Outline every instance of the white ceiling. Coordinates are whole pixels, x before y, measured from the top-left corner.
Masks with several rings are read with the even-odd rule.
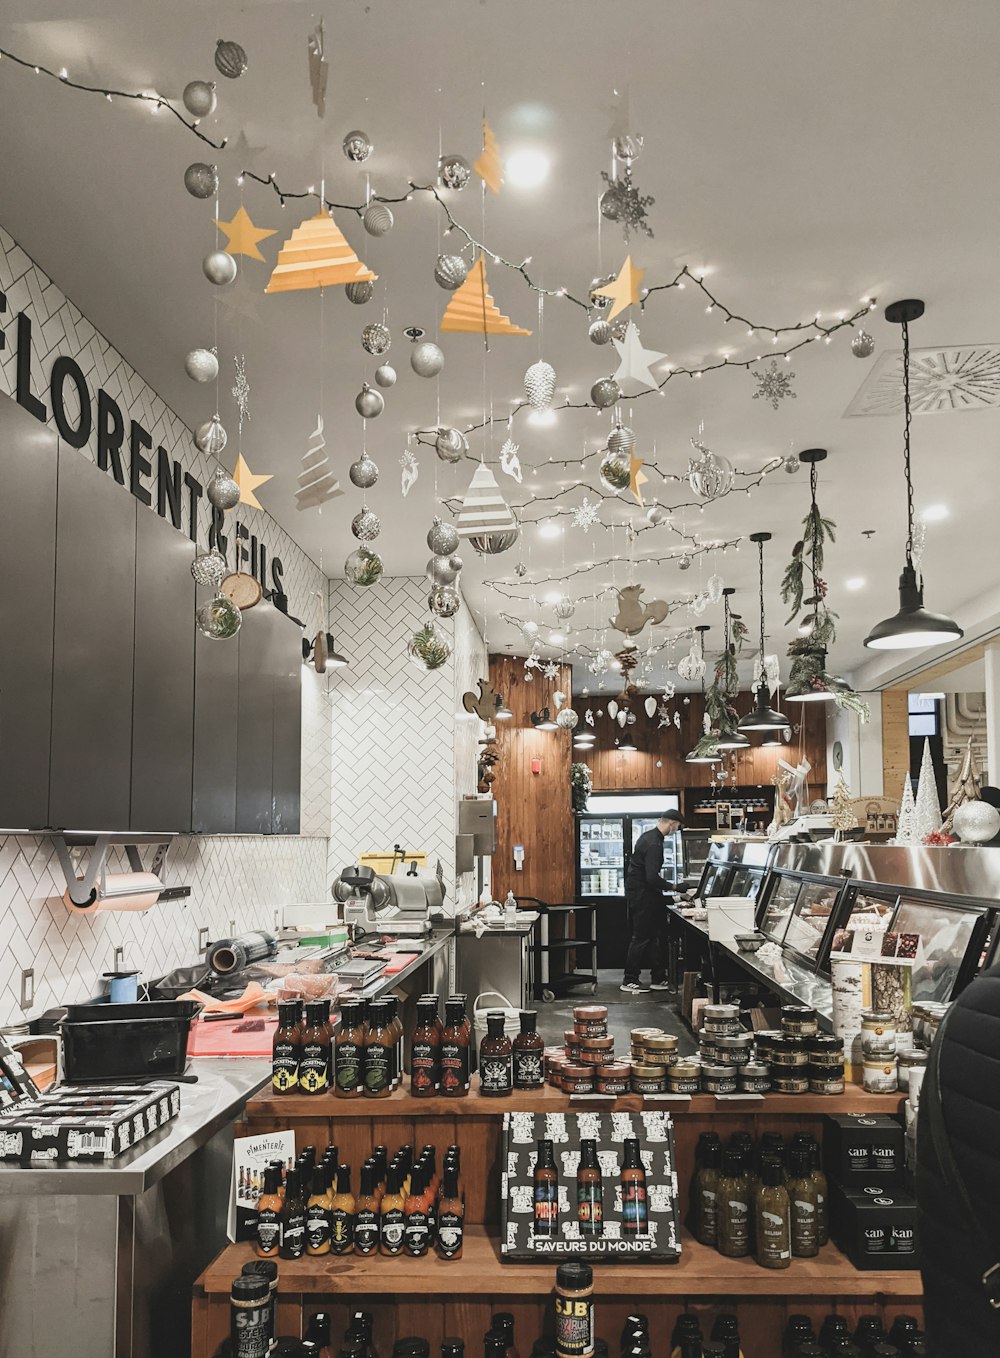
[[[204,129],[262,148],[252,166],[294,189],[326,179],[328,197],[360,203],[368,169],[376,191],[392,195],[432,177],[439,147],[475,158],[483,103],[503,151],[538,145],[553,162],[546,185],[488,198],[483,232],[478,185],[449,200],[457,219],[512,261],[531,255],[537,281],[583,295],[594,275],[615,271],[630,247],[651,285],[689,263],[731,309],[761,324],[783,325],[852,309],[868,294],[880,299],[870,325],[881,351],[899,342],[880,305],[902,296],[924,297],[928,314],[912,328],[915,347],[997,342],[995,222],[1000,214],[1000,87],[995,77],[1000,9],[991,3],[754,0],[627,0],[510,0],[217,5],[7,0],[0,44],[86,81],[177,95],[190,78],[211,78],[216,37],[241,41],[251,62],[243,80],[219,82],[219,110]],[[353,398],[375,365],[359,347],[360,328],[387,307],[399,380],[366,438],[383,475],[367,499],[384,523],[379,545],[389,574],[422,573],[435,493],[461,494],[475,465],[445,466],[423,448],[419,484],[402,500],[398,462],[409,429],[482,420],[484,407],[505,416],[539,350],[557,369],[559,397],[581,402],[614,355],[588,342],[586,314],[564,300],[545,304],[543,339],[496,338],[486,361],[475,336],[444,336],[446,367],[439,384],[410,373],[402,327],[417,323],[432,333],[449,297],[432,280],[443,220],[426,195],[398,207],[393,233],[374,241],[346,211],[337,217],[361,257],[380,274],[378,301],[357,309],[328,289],[322,349],[317,292],[259,298],[257,324],[219,308],[224,421],[233,433],[232,356],[245,352],[253,415],[242,448],[253,470],[275,472],[261,502],[332,575],[355,544],[348,526],[363,497],[346,479],[363,437]],[[190,160],[217,159],[222,175],[222,216],[234,215],[241,158],[233,148],[212,154],[169,116],[72,91],[0,61],[0,221],[191,425],[212,414],[213,395],[184,376],[184,353],[213,341],[215,290],[202,278],[201,257],[213,246],[212,205],[187,196],[181,178]],[[748,472],[796,448],[827,446],[820,505],[840,526],[825,571],[841,625],[831,664],[847,672],[867,659],[860,642],[872,622],[893,611],[904,529],[899,417],[844,418],[874,361],[852,358],[847,331],[793,356],[795,398],[772,411],[743,369],[680,379],[623,407],[645,457],[667,473],[682,473],[700,420],[709,445]],[[702,557],[688,573],[642,560],[680,551],[683,538],[666,526],[652,529],[627,498],[601,507],[606,526],[544,540],[533,525],[546,506],[526,505],[521,547],[484,561],[464,547],[463,589],[493,647],[524,648],[517,628],[499,621],[501,612],[552,622],[550,578],[592,560],[628,556],[623,524],[637,524],[635,576],[650,598],[680,599],[716,572],[739,590],[734,604],[754,622],[756,563],[749,549]],[[950,516],[927,529],[928,607],[957,614],[996,580],[994,476],[1000,413],[984,410],[914,419],[916,505],[946,504]],[[776,588],[808,500],[807,476],[776,471],[753,494],[674,514],[673,528],[711,542],[767,529],[771,646],[782,654],[789,635]],[[515,419],[526,483],[498,478],[512,502],[567,489],[563,506],[596,494],[598,455],[611,421],[593,409],[563,412],[548,430]],[[644,344],[689,367],[759,351],[742,325],[725,325],[691,289],[657,294],[638,318]],[[597,227],[601,169],[609,169],[609,110],[615,89],[630,91],[632,129],[646,138],[634,180],[649,195],[655,239],[624,244],[617,226]],[[321,377],[327,438],[347,493],[321,513],[295,511],[294,482],[319,410]],[[256,224],[280,231],[262,246],[269,266],[241,260],[242,285],[261,293],[280,242],[307,212],[249,184],[243,200]],[[311,109],[305,39],[323,12],[331,64],[326,122]],[[518,276],[492,263],[489,278],[500,309],[537,332],[537,301]],[[596,645],[613,603],[592,598],[577,607],[570,644]],[[592,596],[629,577],[624,560],[573,577],[570,597]],[[348,164],[339,143],[352,126],[366,129],[376,148],[364,169]],[[653,476],[647,489],[669,505],[684,496]],[[680,605],[656,636],[692,622]],[[719,609],[708,610],[710,645],[721,636]],[[485,448],[493,462],[506,431],[500,423]],[[584,466],[547,467],[588,452]]]

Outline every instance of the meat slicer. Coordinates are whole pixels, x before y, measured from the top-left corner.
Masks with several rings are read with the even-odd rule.
[[[431,915],[442,912],[444,901],[443,872],[439,861],[435,872],[419,871],[414,864],[405,874],[382,875],[365,865],[345,866],[333,883],[332,892],[333,898],[342,904],[345,923],[359,926],[368,932],[377,931],[400,937],[422,936],[431,933]]]

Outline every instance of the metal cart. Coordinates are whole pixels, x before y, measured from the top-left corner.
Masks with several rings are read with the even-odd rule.
[[[523,903],[536,908],[540,916],[535,934],[535,995],[545,1003],[550,1003],[576,986],[586,987],[591,994],[595,993],[598,981],[597,970],[596,909],[595,904],[563,903],[553,904],[529,897],[518,897],[519,904]],[[556,919],[567,921],[572,917],[574,921],[575,937],[567,937],[565,925],[562,931],[563,937],[552,939],[549,922]],[[552,977],[550,965],[552,955],[563,953],[573,967],[564,976]],[[584,950],[588,951],[590,971],[578,971],[579,953]],[[584,926],[587,930],[584,936],[579,932]]]

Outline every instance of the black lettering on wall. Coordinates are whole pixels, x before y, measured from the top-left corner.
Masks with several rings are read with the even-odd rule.
[[[228,540],[223,530],[225,517],[225,511],[217,507],[213,506],[211,510],[211,519],[209,535],[209,547],[216,549],[225,557],[227,556]]]
[[[248,550],[242,545],[250,536],[249,531],[244,524],[237,522],[235,526],[235,561],[234,568],[237,572],[242,570],[243,563],[247,561],[249,557]]]
[[[158,445],[157,452],[157,512],[161,518],[169,517],[174,528],[181,530],[181,476],[182,470],[179,462],[171,460],[166,449]]]
[[[7,301],[6,294],[0,290],[0,314],[6,313],[7,309]],[[6,335],[0,330],[0,352],[6,348]]]
[[[283,612],[287,612],[288,602],[283,586],[283,564],[280,558],[276,556],[271,559],[272,602]]]
[[[137,421],[132,420],[130,426],[130,490],[133,496],[148,506],[152,503],[151,491],[143,484],[141,478],[150,476],[152,472],[151,462],[142,453],[142,448],[151,449],[152,445],[151,435]]]
[[[56,424],[60,437],[71,446],[77,449],[83,448],[89,440],[92,428],[92,403],[84,374],[75,360],[67,356],[60,356],[54,361],[50,375],[50,399]],[[65,382],[67,378],[71,379],[76,389],[80,410],[79,420],[75,428],[66,412],[64,394]]]
[[[256,576],[263,589],[264,597],[270,597],[270,591],[267,586],[267,550],[265,545],[262,540],[259,545],[259,555],[258,568],[256,572]]]
[[[19,312],[17,321],[16,401],[39,421],[44,423],[48,417],[45,405],[31,392],[31,319],[23,312]]]
[[[250,543],[250,573],[254,578],[258,578],[258,540],[255,534],[251,534]]]
[[[110,465],[116,480],[121,485],[126,484],[121,454],[122,443],[124,438],[124,423],[122,413],[116,401],[101,388],[98,393],[97,465],[103,470],[107,471]]]
[[[184,472],[184,482],[189,491],[189,515],[188,534],[192,542],[197,544],[198,538],[198,503],[203,493],[202,484],[188,472]]]

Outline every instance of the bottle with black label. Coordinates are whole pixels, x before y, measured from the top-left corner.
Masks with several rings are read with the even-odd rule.
[[[581,1235],[590,1237],[603,1235],[603,1191],[602,1176],[597,1154],[596,1139],[583,1138],[580,1143],[580,1159],[578,1164],[576,1197],[577,1201],[577,1218]]]
[[[327,1027],[324,1003],[316,1001],[306,1004],[306,1021],[302,1036],[302,1043],[299,1064],[299,1086],[302,1093],[318,1094],[328,1090],[330,1051],[330,1037]]]
[[[416,1005],[416,1024],[411,1038],[410,1063],[411,1094],[415,1097],[429,1097],[438,1092],[440,1081],[440,1036],[437,1023],[437,999],[421,998]]]
[[[442,1190],[438,1206],[437,1250],[442,1259],[455,1259],[461,1257],[464,1243],[464,1201],[460,1193],[457,1162],[451,1159],[445,1161]]]
[[[305,1253],[306,1243],[305,1221],[306,1217],[306,1206],[300,1170],[294,1167],[287,1171],[285,1178],[285,1198],[281,1214],[281,1239],[280,1258],[294,1260],[300,1258]]]
[[[516,1089],[538,1089],[544,1085],[544,1040],[537,1030],[537,1011],[520,1011],[520,1030],[513,1040],[512,1046],[513,1064],[513,1082]]]
[[[298,1002],[283,1002],[278,1004],[278,1024],[274,1035],[272,1047],[272,1090],[279,1094],[291,1092],[297,1088],[299,1080],[299,1061],[301,1046],[301,1031],[298,1020]]]
[[[325,1166],[319,1165],[312,1170],[312,1190],[306,1205],[306,1253],[312,1257],[330,1253],[330,1214],[332,1205],[328,1190],[328,1180]]]
[[[402,1167],[394,1162],[388,1166],[386,1190],[380,1205],[380,1253],[390,1257],[401,1255],[404,1249],[405,1203],[402,1194]]]
[[[351,1171],[348,1164],[340,1164],[337,1170],[336,1190],[333,1195],[330,1216],[331,1251],[336,1254],[345,1254],[352,1252],[353,1244],[355,1201],[351,1187]]]
[[[232,1281],[230,1299],[231,1308],[230,1351],[233,1358],[267,1358],[270,1349],[269,1316],[269,1285],[267,1279],[258,1276],[241,1274]]]
[[[445,1006],[445,1025],[441,1036],[440,1057],[440,1074],[441,1094],[450,1097],[461,1097],[467,1095],[470,1087],[470,1042],[463,1001],[453,996],[447,1000]]]
[[[479,1058],[480,1091],[482,1096],[493,1097],[510,1096],[513,1086],[512,1043],[505,1033],[505,1015],[501,1012],[492,1011],[487,1014],[487,1033],[480,1044]]]
[[[711,1336],[712,1341],[722,1344],[722,1352],[723,1358],[743,1358],[737,1316],[729,1314],[721,1314],[716,1317],[712,1327]],[[723,1167],[725,1175],[725,1163]],[[728,1149],[725,1154],[729,1154]]]
[[[265,1258],[278,1255],[281,1241],[281,1223],[282,1201],[278,1191],[279,1171],[273,1167],[267,1167],[264,1172],[264,1184],[262,1193],[257,1204],[257,1214],[255,1247],[258,1257]]]
[[[553,1143],[551,1139],[539,1139],[533,1178],[533,1199],[534,1211],[533,1232],[536,1237],[555,1237],[558,1233],[558,1176],[555,1164]]]
[[[360,1173],[360,1187],[356,1202],[354,1226],[354,1253],[361,1256],[369,1256],[377,1253],[379,1242],[379,1218],[375,1179],[376,1167],[370,1160],[362,1166]]]
[[[364,1096],[376,1098],[388,1098],[391,1092],[394,1066],[393,1050],[395,1041],[395,1034],[390,1027],[387,1007],[383,1001],[376,1001],[369,1006],[369,1020],[364,1057]]]
[[[627,1236],[644,1235],[648,1233],[648,1201],[645,1169],[641,1159],[639,1141],[635,1138],[626,1138],[624,1144],[624,1158],[621,1173],[622,1213],[622,1233]]]
[[[700,1146],[700,1162],[696,1171],[693,1196],[693,1228],[696,1239],[702,1244],[714,1247],[718,1244],[718,1193],[722,1155],[722,1147],[718,1138],[703,1137]]]
[[[430,1246],[429,1220],[425,1195],[426,1185],[424,1176],[425,1172],[423,1163],[419,1161],[412,1167],[410,1191],[404,1206],[404,1242],[405,1252],[412,1257],[421,1257],[427,1253]]]

